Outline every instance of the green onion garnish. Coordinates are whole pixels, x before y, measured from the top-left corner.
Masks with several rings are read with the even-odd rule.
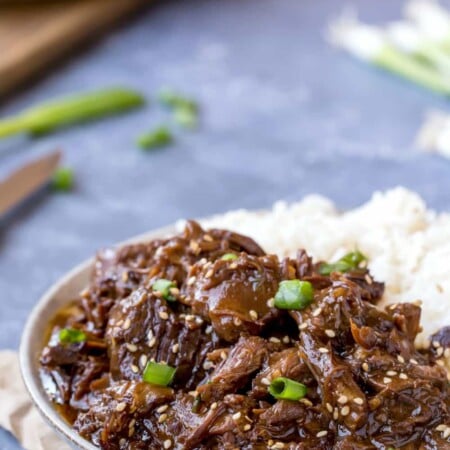
[[[238,259],[238,256],[236,254],[232,253],[226,253],[228,254],[224,254],[220,259],[225,261],[229,261]]]
[[[313,288],[310,282],[306,281],[301,281],[297,279],[293,280],[287,280],[280,282],[278,290],[274,298],[274,306],[280,309],[300,310],[308,306],[313,300],[314,295]]]
[[[281,377],[273,379],[268,389],[269,392],[274,398],[288,400],[297,401],[302,398],[306,395],[307,390],[306,386],[301,383],[295,381],[288,378]]]
[[[137,142],[138,146],[143,149],[146,150],[158,148],[166,146],[173,142],[173,138],[172,134],[168,128],[164,126],[160,126],[152,131],[144,134],[138,137]]]
[[[166,364],[163,364],[150,361],[146,366],[143,373],[143,381],[153,384],[163,386],[168,386],[172,381],[176,373],[176,369]]]
[[[186,128],[195,128],[198,123],[198,104],[193,100],[177,93],[171,90],[164,90],[159,93],[159,101],[173,110],[175,122]]]
[[[0,121],[0,138],[20,133],[40,134],[47,133],[56,129],[73,124],[98,119],[108,115],[117,114],[141,106],[144,102],[144,98],[138,93],[129,89],[117,88],[112,88],[99,91],[81,94],[63,98],[31,108],[17,116],[5,119]]]
[[[71,344],[85,342],[87,338],[85,333],[82,331],[77,329],[71,328],[64,328],[59,331],[59,341],[64,344]]]
[[[362,253],[358,250],[355,251],[348,253],[334,263],[323,263],[320,265],[318,270],[321,275],[329,275],[333,272],[339,272],[344,273],[353,270],[358,269],[362,263],[368,262],[368,258]]]
[[[71,190],[74,184],[74,174],[72,169],[67,167],[61,167],[56,169],[53,175],[51,183],[52,188],[57,191],[62,191],[66,192]]]
[[[166,300],[171,301],[175,301],[176,299],[171,295],[170,290],[171,288],[175,288],[176,287],[176,283],[172,281],[165,279],[158,279],[153,283],[152,288],[153,291],[161,293],[162,297]]]

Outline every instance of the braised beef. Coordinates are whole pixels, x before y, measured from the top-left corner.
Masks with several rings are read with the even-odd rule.
[[[382,309],[376,306],[383,294],[384,285],[374,279],[366,268],[358,267],[343,273],[319,274],[320,262],[314,263],[303,249],[292,259],[268,255],[250,238],[224,230],[203,230],[196,222],[188,222],[184,232],[175,237],[99,252],[90,284],[70,306],[58,314],[51,327],[49,340],[41,355],[41,377],[44,389],[63,415],[78,433],[102,449],[256,450],[271,449],[302,450],[355,450],[390,449],[423,450],[450,449],[450,389],[444,360],[450,356],[450,327],[444,328],[431,337],[429,349],[416,350],[414,341],[420,330],[420,308],[414,304],[400,303]],[[295,279],[310,282],[315,292],[311,304],[300,310],[276,309],[273,299],[282,281]],[[297,401],[273,398],[268,389],[271,381],[279,377],[288,378],[306,385],[306,396]],[[154,385],[143,380],[144,369],[151,360],[177,368],[170,387]],[[82,338],[73,342],[61,342],[60,331],[66,327],[82,333]],[[169,285],[168,294],[154,288],[155,282],[162,279]]]

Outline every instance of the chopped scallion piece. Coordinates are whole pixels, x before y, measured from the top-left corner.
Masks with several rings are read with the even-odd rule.
[[[163,386],[168,386],[172,381],[176,373],[176,369],[166,364],[158,363],[151,361],[146,364],[143,374],[143,381],[153,384]]]
[[[238,256],[236,254],[232,253],[226,253],[228,254],[224,254],[221,258],[221,260],[228,261],[234,260],[238,259]]]
[[[159,101],[173,110],[175,122],[186,128],[195,128],[198,123],[198,104],[193,100],[177,93],[171,90],[162,90],[159,95]]]
[[[308,306],[313,300],[314,295],[313,288],[310,282],[296,279],[294,280],[286,280],[281,282],[274,298],[274,304],[276,308],[283,309],[299,310]]]
[[[139,147],[145,150],[153,149],[163,147],[168,145],[173,142],[173,138],[172,134],[168,128],[164,126],[160,126],[152,131],[144,134],[138,137],[137,143]]]
[[[172,296],[170,292],[171,288],[175,288],[176,287],[176,283],[172,281],[165,279],[158,279],[152,286],[152,290],[156,292],[160,292],[162,296],[165,300],[171,301],[175,301],[176,299]]]
[[[58,191],[62,191],[66,192],[72,190],[74,183],[74,174],[72,169],[67,167],[61,167],[56,169],[53,175],[51,185],[54,190]]]
[[[306,386],[301,383],[295,381],[288,378],[280,377],[273,379],[268,389],[269,392],[274,398],[287,400],[298,401],[306,395],[307,390]]]
[[[86,334],[82,331],[77,329],[71,328],[64,328],[59,331],[59,341],[64,344],[71,344],[85,342],[86,340]]]
[[[361,264],[367,262],[368,258],[358,250],[353,251],[355,252],[350,252],[345,255],[334,263],[323,263],[320,265],[318,270],[321,275],[329,275],[333,272],[339,272],[343,273],[360,268]]]
[[[144,102],[142,95],[132,90],[120,88],[112,88],[103,90],[75,95],[55,100],[29,109],[17,116],[5,119],[0,121],[0,138],[5,137],[23,132],[37,135],[50,132],[56,129],[73,124],[95,120],[109,115],[121,113],[133,108],[141,106]]]

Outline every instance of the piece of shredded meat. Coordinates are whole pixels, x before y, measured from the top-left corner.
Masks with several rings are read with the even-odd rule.
[[[40,370],[43,387],[58,409],[80,435],[102,449],[252,450],[267,449],[305,450],[370,450],[374,449],[439,450],[450,449],[450,393],[448,377],[442,360],[450,355],[450,327],[444,328],[431,337],[429,349],[418,351],[413,344],[420,329],[420,307],[406,303],[389,306],[383,310],[375,306],[383,294],[384,284],[376,282],[365,267],[325,276],[303,249],[292,259],[268,255],[250,238],[224,230],[204,230],[195,222],[190,221],[180,236],[99,252],[90,284],[69,306],[59,313],[51,325],[50,338],[41,355]],[[315,290],[313,302],[301,310],[277,309],[273,300],[283,280],[307,280]],[[268,391],[271,381],[279,377],[289,378],[306,386],[306,396],[300,400],[276,399]],[[177,369],[170,386],[158,386],[144,381],[143,372],[149,360],[166,364]],[[59,332],[66,327],[84,333],[78,342],[61,342]],[[151,288],[155,282],[162,279],[170,281],[170,298]]]

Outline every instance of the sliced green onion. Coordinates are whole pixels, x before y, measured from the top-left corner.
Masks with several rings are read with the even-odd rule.
[[[66,97],[25,110],[22,114],[9,118],[0,121],[0,138],[23,132],[27,132],[33,134],[43,134],[65,126],[77,123],[95,120],[109,115],[121,113],[130,109],[141,106],[144,102],[144,98],[138,93],[129,89],[117,88],[112,88],[103,90]]]
[[[57,191],[61,191],[65,192],[69,191],[73,188],[74,182],[74,174],[72,169],[67,167],[61,167],[56,169],[53,175],[51,183],[52,188]]]
[[[64,344],[71,344],[85,342],[87,338],[85,333],[82,331],[77,329],[71,328],[64,328],[59,331],[59,341]]]
[[[318,270],[321,275],[329,275],[333,272],[339,272],[343,273],[360,268],[361,264],[367,262],[368,258],[362,253],[358,250],[348,253],[334,263],[323,263],[320,265]]]
[[[171,289],[176,287],[176,283],[172,281],[165,279],[159,279],[154,282],[152,286],[152,290],[156,292],[159,292],[165,300],[171,301],[175,301],[176,299],[171,295],[170,291]]]
[[[332,24],[329,29],[329,38],[332,43],[339,47],[344,49],[361,60],[365,61],[401,76],[404,78],[423,86],[435,92],[445,95],[450,95],[450,78],[445,74],[441,73],[433,67],[423,64],[412,55],[403,53],[390,43],[384,31],[372,26],[367,25],[358,21],[356,17],[343,16]]]
[[[176,368],[174,368],[166,364],[163,364],[150,361],[146,366],[143,373],[143,381],[153,384],[163,386],[168,386],[172,382],[176,372]]]
[[[273,379],[268,389],[269,392],[274,398],[288,400],[297,401],[302,398],[306,395],[307,390],[306,386],[301,383],[295,381],[288,378],[281,377]]]
[[[176,107],[174,114],[174,119],[176,123],[183,127],[192,129],[197,127],[198,123],[198,115],[197,111],[190,108],[191,107],[186,107]]]
[[[164,126],[160,126],[152,131],[144,134],[138,137],[137,142],[138,146],[143,149],[146,150],[158,148],[166,146],[173,142],[173,138],[172,134],[168,128]]]
[[[314,295],[313,288],[310,282],[296,279],[294,280],[286,280],[281,282],[274,298],[274,303],[275,307],[282,309],[299,310],[305,308],[313,301]]]
[[[229,261],[238,259],[238,256],[236,254],[232,253],[226,253],[228,254],[224,254],[220,259],[225,261]]]
[[[164,90],[159,93],[159,101],[173,110],[175,122],[186,128],[195,128],[198,124],[198,104],[193,100],[171,90]]]

